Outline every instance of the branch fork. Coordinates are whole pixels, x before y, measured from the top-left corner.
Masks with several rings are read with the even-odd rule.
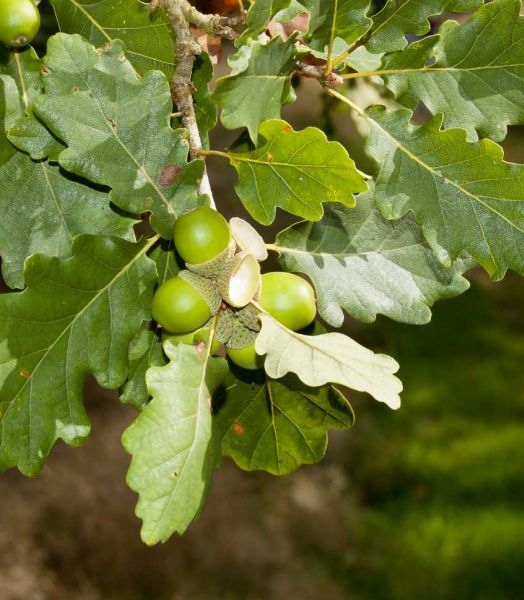
[[[332,71],[326,74],[322,66],[311,65],[303,63],[299,63],[296,68],[295,73],[300,76],[317,79],[324,88],[334,88],[344,83],[344,80],[343,76]]]

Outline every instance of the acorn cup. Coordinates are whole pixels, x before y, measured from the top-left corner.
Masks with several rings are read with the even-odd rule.
[[[248,254],[252,254],[259,262],[265,261],[268,257],[268,252],[265,243],[263,239],[253,226],[246,221],[237,217],[233,217],[229,222],[232,236],[236,243],[240,251]]]
[[[202,298],[208,305],[212,315],[215,315],[219,312],[222,301],[222,297],[218,287],[213,281],[188,270],[183,270],[178,273],[179,277],[189,283],[195,288]]]
[[[215,334],[215,338],[229,348],[238,349],[254,344],[258,333],[245,326],[238,318],[238,313],[231,309],[226,309],[225,311],[221,311],[219,315],[218,322]]]
[[[259,319],[260,311],[250,303],[243,308],[235,312],[239,321],[246,327],[251,330],[255,332],[259,332],[261,328]],[[258,293],[254,296],[254,300],[258,301]]]
[[[228,260],[224,265],[217,279],[218,288],[225,302],[231,306],[237,308],[245,307],[254,297],[260,286],[261,279],[260,266],[256,258],[251,254],[240,252]]]
[[[197,264],[186,263],[186,268],[194,273],[203,277],[218,277],[218,276],[224,267],[224,264],[234,256],[237,249],[237,245],[234,239],[232,239],[226,249],[209,261]]]

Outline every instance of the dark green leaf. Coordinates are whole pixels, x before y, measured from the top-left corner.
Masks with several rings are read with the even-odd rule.
[[[117,39],[122,40],[126,46],[128,56],[138,73],[143,74],[151,69],[161,70],[168,78],[173,74],[175,66],[174,62],[175,52],[173,35],[168,20],[161,10],[151,16],[148,3],[137,0],[120,0],[116,2],[109,0],[52,0],[53,5],[61,31],[71,34],[76,33],[80,34],[97,47]]]
[[[0,252],[4,279],[11,288],[23,288],[23,268],[25,259],[35,252],[60,257],[70,257],[72,240],[77,235],[84,233],[103,235],[114,235],[134,241],[133,225],[134,221],[119,215],[110,208],[108,196],[64,175],[59,168],[44,161],[33,161],[24,153],[18,151],[5,139],[0,141],[0,207],[3,217],[0,223]],[[18,61],[17,81],[6,75],[0,76],[0,105],[5,104],[6,110],[2,112],[2,126],[0,131],[5,132],[15,121],[20,119],[28,105],[21,102],[29,102],[35,91],[34,86],[35,80],[31,69],[26,70],[27,56],[25,51],[20,58],[17,52],[13,61]],[[27,120],[37,122],[32,116]]]
[[[32,104],[34,100],[42,91],[41,72],[41,62],[32,48],[12,53],[5,67],[4,71],[15,80],[19,91],[20,103],[20,113],[18,118],[10,123],[8,135],[10,142],[20,149],[28,153],[33,159],[38,160],[44,159],[50,156],[56,157],[59,152],[63,149],[63,145],[35,118],[32,112]]]
[[[150,71],[142,78],[138,78],[125,56],[122,44],[117,41],[99,51],[76,35],[58,34],[49,40],[46,60],[45,93],[35,101],[34,111],[56,135],[69,146],[59,156],[60,165],[69,171],[96,183],[112,187],[110,199],[123,210],[135,214],[150,210],[153,214],[151,223],[163,237],[170,238],[176,215],[202,201],[198,196],[198,186],[204,169],[202,160],[187,163],[188,147],[185,130],[173,131],[170,126],[172,103],[168,82],[159,71]]]
[[[373,26],[369,34],[369,40],[366,47],[374,53],[389,52],[400,50],[406,47],[407,43],[406,34],[413,34],[421,36],[430,30],[429,17],[450,11],[455,12],[467,12],[475,10],[484,0],[425,0],[421,2],[417,0],[388,0],[383,9],[373,17]]]
[[[353,425],[354,417],[351,407],[340,391],[330,386],[310,388],[301,383],[294,375],[273,381],[256,375],[249,379],[231,377],[217,394],[216,403],[219,407],[216,416],[221,433],[223,454],[232,457],[238,466],[245,470],[264,470],[276,475],[282,475],[293,471],[302,465],[315,463],[322,459],[327,449],[328,429],[346,429]]]
[[[16,153],[16,149],[9,143],[7,136],[7,132],[14,122],[23,114],[16,83],[12,77],[5,75],[0,75],[0,165],[4,164]]]
[[[462,26],[451,20],[440,28],[440,42],[438,36],[427,38],[410,46],[402,52],[388,56],[382,66],[381,72],[387,84],[401,103],[414,109],[421,100],[434,113],[443,112],[445,126],[465,127],[472,139],[476,139],[476,130],[483,136],[502,141],[506,135],[507,125],[524,124],[524,18],[520,17],[521,0],[498,0],[484,6]],[[434,55],[437,60],[428,66],[428,62]]]
[[[301,0],[301,2],[310,13],[309,35],[310,35],[309,45],[312,49],[322,51],[332,44],[336,38],[341,38],[348,47],[362,36],[372,26],[372,21],[366,15],[369,9],[369,0]]]
[[[166,362],[158,331],[155,325],[149,325],[146,323],[139,331],[130,344],[129,351],[129,376],[120,393],[120,401],[126,404],[129,404],[138,410],[142,410],[147,404],[149,400],[149,395],[146,384],[146,372],[152,366],[164,366]]]
[[[127,360],[129,344],[143,321],[150,319],[150,310],[155,272],[154,263],[145,256],[152,242],[134,244],[115,238],[81,236],[74,239],[73,258],[64,261],[41,255],[34,255],[26,261],[25,277],[26,291],[0,295],[0,435],[0,469],[16,466],[26,475],[38,474],[56,439],[62,439],[71,446],[79,445],[88,435],[90,427],[82,402],[82,391],[86,375],[92,372],[101,386],[117,389],[127,378]]]
[[[32,161],[27,155],[17,152],[9,161],[0,167],[0,207],[3,217],[0,223],[0,254],[2,258],[2,274],[11,288],[23,288],[24,261],[35,252],[65,258],[71,254],[71,246],[75,236],[84,233],[100,235],[113,235],[134,241],[133,225],[134,221],[119,215],[111,209],[107,194],[95,190],[63,174],[59,168],[48,163]]]
[[[265,120],[279,118],[282,104],[288,103],[292,98],[291,75],[295,67],[298,54],[292,37],[284,42],[279,36],[267,43],[256,42],[240,55],[235,63],[232,74],[218,80],[216,90],[213,96],[214,100],[222,109],[221,120],[225,127],[231,129],[247,127],[252,140],[256,143],[260,124]]]
[[[209,131],[215,127],[217,120],[217,109],[212,99],[209,88],[209,84],[213,77],[214,72],[212,63],[207,53],[202,52],[196,59],[192,82],[195,89],[193,96],[195,112],[203,147],[209,149]]]

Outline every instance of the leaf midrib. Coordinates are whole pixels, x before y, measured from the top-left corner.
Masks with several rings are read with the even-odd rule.
[[[5,417],[14,403],[24,390],[27,384],[32,382],[33,378],[45,360],[67,332],[70,331],[79,318],[84,315],[89,308],[122,276],[126,273],[136,261],[146,254],[149,249],[158,241],[159,237],[157,234],[134,256],[132,260],[112,278],[108,284],[99,290],[95,295],[74,317],[50,346],[48,346],[42,357],[36,365],[15,396],[9,401],[9,405],[3,416]],[[0,422],[0,426],[3,430],[3,418]]]
[[[115,39],[107,34],[107,31],[137,30],[146,29],[143,27],[122,27],[124,28],[109,27],[105,28],[86,11],[82,5],[73,0],[67,0],[83,13],[88,20],[92,23],[109,42],[113,41]],[[126,49],[126,53],[129,54],[169,66],[174,67],[174,63],[149,56],[140,53],[132,50]],[[147,26],[150,27],[161,27],[161,24]],[[58,17],[56,16],[60,29],[62,30]]]
[[[346,97],[334,90],[328,88],[327,93],[337,98],[350,106],[357,112],[368,120],[373,122],[394,144],[402,152],[424,169],[431,173],[435,180],[439,179],[444,181],[448,184],[456,189],[461,193],[482,205],[489,211],[496,215],[517,231],[524,234],[524,229],[521,229],[504,215],[497,211],[479,197],[465,189],[462,186],[451,180],[444,175],[436,171],[428,164],[423,161],[404,146],[400,142],[365,111]],[[493,198],[493,200],[503,201],[503,199]]]
[[[460,68],[456,67],[426,67],[398,69],[385,69],[370,71],[361,71],[354,73],[350,73],[347,77],[348,79],[353,78],[376,76],[383,76],[400,75],[412,73],[453,72],[472,72],[486,70],[492,70],[496,69],[503,70],[510,68],[524,67],[524,62],[522,63],[493,65],[493,64],[481,66]]]
[[[273,249],[284,254],[298,254],[312,257],[331,258],[346,258],[375,255],[381,255],[393,252],[397,252],[410,249],[418,246],[427,247],[426,242],[417,242],[417,243],[399,247],[396,248],[380,249],[350,253],[333,253],[310,251],[286,247],[280,246],[277,244],[270,245],[272,250]]]
[[[85,85],[97,107],[104,122],[108,128],[111,136],[121,147],[137,168],[145,177],[153,189],[156,193],[158,198],[163,202],[168,212],[176,215],[174,208],[167,198],[158,187],[151,177],[147,170],[128,148],[124,142],[120,138],[116,130],[111,127],[105,114],[103,109],[98,100],[97,94],[91,88],[91,87],[82,75],[79,69],[76,70],[82,79]],[[74,58],[69,51],[67,51],[71,61],[76,66],[75,56]],[[67,149],[65,151],[67,154]]]
[[[187,471],[185,468],[192,454],[195,447],[195,441],[198,437],[198,432],[202,426],[201,422],[202,416],[202,409],[206,399],[202,397],[203,390],[207,390],[206,383],[206,377],[209,363],[211,359],[211,355],[210,350],[213,340],[217,317],[214,317],[213,323],[206,348],[206,352],[205,359],[203,363],[202,373],[197,387],[195,388],[198,394],[197,412],[195,414],[195,420],[194,435],[192,439],[192,443],[181,467],[173,489],[169,494],[169,498],[164,507],[160,516],[156,522],[155,532],[157,537],[164,537],[160,535],[162,528],[162,522],[175,497],[180,484],[184,475]]]
[[[334,334],[335,332],[328,333],[317,336],[308,336],[293,331],[287,328],[268,313],[262,310],[264,312],[263,316],[266,316],[282,330],[283,330],[292,338],[315,351],[340,364],[344,367],[348,367],[358,372],[361,376],[370,381],[369,376],[361,371],[356,369],[351,363],[355,361],[343,362],[338,358],[338,355],[330,354],[323,348],[308,341],[309,337],[313,340],[320,337]],[[352,342],[360,346],[370,353],[369,358],[359,357],[359,363],[363,363],[367,364],[376,365],[376,357],[379,356],[363,346],[351,338],[348,337]],[[388,356],[389,360],[396,362],[393,358]],[[331,382],[334,383],[339,383],[342,385],[347,385],[342,382]],[[395,377],[394,372],[390,376]]]

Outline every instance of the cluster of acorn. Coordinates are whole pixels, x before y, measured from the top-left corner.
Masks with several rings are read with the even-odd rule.
[[[263,367],[263,358],[255,352],[254,342],[259,328],[257,305],[289,329],[297,331],[309,326],[316,317],[316,304],[314,290],[309,283],[297,275],[282,272],[260,273],[260,262],[267,257],[265,246],[253,228],[242,219],[231,219],[231,226],[220,213],[208,207],[199,207],[179,217],[174,227],[174,242],[176,250],[185,263],[187,268],[156,289],[152,305],[153,318],[164,330],[163,338],[180,343],[197,344],[208,341],[210,327],[204,327],[213,315],[218,315],[218,325],[213,332],[214,337],[211,341],[211,353],[216,354],[223,343],[230,359],[241,368],[256,369]]]
[[[37,35],[40,25],[40,15],[37,6],[33,0],[0,0],[0,41],[12,47],[21,47],[31,42]]]

